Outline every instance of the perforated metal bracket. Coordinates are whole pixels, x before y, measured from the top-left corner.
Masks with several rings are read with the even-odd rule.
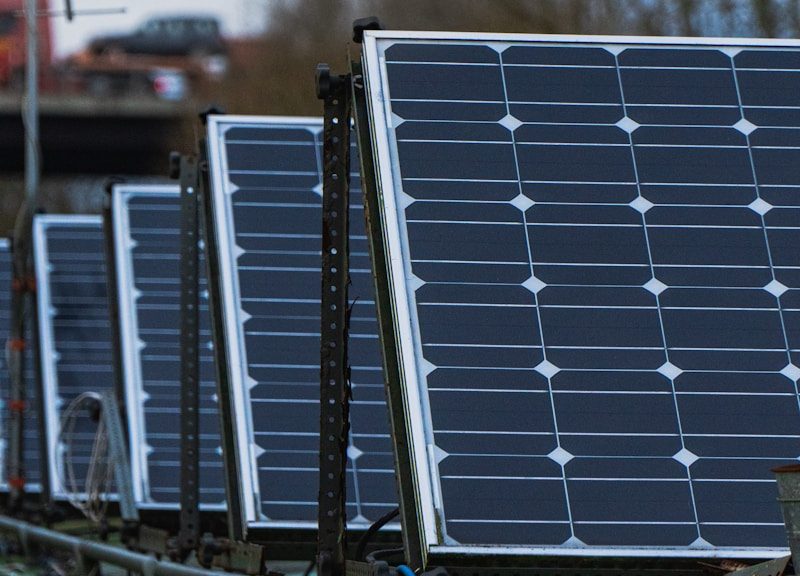
[[[199,345],[199,273],[199,252],[202,240],[207,250],[208,278],[213,278],[218,268],[215,264],[214,251],[215,242],[209,243],[211,215],[207,208],[209,200],[208,165],[205,138],[200,138],[197,156],[170,155],[170,175],[180,178],[181,194],[181,395],[181,513],[178,537],[167,541],[166,550],[170,556],[183,560],[192,552],[196,552],[198,561],[204,566],[221,568],[227,571],[257,576],[269,574],[266,562],[266,547],[241,541],[243,536],[229,517],[229,538],[218,538],[208,532],[200,538],[199,453],[199,388],[200,378]],[[161,545],[164,540],[164,532],[151,534],[151,544]],[[204,123],[208,113],[218,113],[218,109],[211,109],[200,116]],[[228,501],[231,508],[230,477],[228,480]],[[211,300],[212,320],[215,313],[214,304],[216,297]],[[232,449],[227,442],[223,441],[225,452]],[[210,282],[210,291],[215,289]],[[221,415],[226,409],[221,406]]]
[[[329,66],[322,64],[317,67],[317,94],[324,103],[322,262],[320,403],[321,407],[320,438],[320,469],[318,557],[318,575],[323,576],[345,576],[346,527],[346,453],[349,429],[349,405],[350,393],[347,345],[348,337],[349,237],[348,212],[349,207],[350,125],[351,104],[349,76],[331,76]]]
[[[9,339],[5,344],[10,374],[10,394],[7,401],[8,415],[5,433],[8,440],[7,449],[6,476],[8,480],[9,494],[8,508],[15,514],[23,504],[25,491],[25,473],[23,460],[24,446],[24,413],[27,407],[27,392],[24,379],[25,365],[25,349],[28,345],[25,339],[25,311],[28,295],[25,266],[15,258],[13,265],[13,275],[11,289],[11,333]]]
[[[35,329],[28,330],[28,315],[25,310],[32,309],[36,285],[30,258],[32,247],[32,226],[33,208],[24,202],[19,212],[12,242],[12,284],[7,288],[11,290],[11,322],[9,340],[5,343],[9,366],[10,392],[7,405],[8,409],[8,416],[5,433],[8,440],[7,446],[6,471],[9,488],[8,508],[14,513],[20,512],[24,503],[26,475],[23,456],[24,452],[24,416],[29,407],[25,376],[25,350],[34,343],[26,340],[28,334],[35,335]],[[47,490],[49,495],[49,482],[43,473],[41,480],[42,491]],[[39,438],[44,438],[44,420],[40,418]],[[41,400],[41,385],[39,381],[39,399]],[[46,499],[43,503],[47,506]]]
[[[200,526],[199,501],[199,279],[199,219],[198,196],[199,175],[197,158],[193,156],[180,156],[179,169],[181,197],[180,263],[181,285],[180,305],[181,389],[181,414],[180,527],[177,541],[179,558],[184,559],[199,546]]]

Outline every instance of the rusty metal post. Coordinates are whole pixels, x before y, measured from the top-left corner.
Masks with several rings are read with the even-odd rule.
[[[345,575],[346,527],[346,476],[350,389],[349,384],[348,336],[349,236],[349,167],[351,102],[349,76],[332,76],[327,65],[320,64],[317,71],[317,94],[324,102],[324,128],[323,157],[324,161],[322,227],[321,361],[320,370],[320,473],[318,523],[318,575],[323,576],[341,576]]]
[[[772,469],[776,476],[778,491],[778,498],[781,505],[788,541],[791,552],[793,564],[796,572],[800,567],[800,464],[795,464]]]

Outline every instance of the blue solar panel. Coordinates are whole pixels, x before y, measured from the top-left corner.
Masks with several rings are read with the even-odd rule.
[[[570,37],[486,36],[473,39],[451,35],[369,32],[364,47],[371,129],[378,171],[381,237],[373,245],[386,253],[393,330],[398,336],[399,382],[409,411],[395,407],[399,429],[413,438],[401,474],[412,487],[419,518],[407,518],[427,553],[772,557],[786,552],[786,539],[771,468],[800,458],[800,251],[800,100],[800,43]]]
[[[45,409],[45,426],[49,452],[47,456],[52,496],[57,499],[67,499],[71,493],[83,495],[92,455],[97,426],[86,411],[82,413],[72,434],[60,435],[62,414],[73,400],[84,393],[100,393],[114,386],[112,348],[108,312],[105,246],[102,218],[98,216],[54,215],[37,215],[34,220],[34,242],[41,367]],[[67,480],[74,477],[74,486]]]
[[[29,492],[41,492],[40,475],[40,441],[39,422],[37,414],[37,386],[32,350],[33,342],[28,337],[24,357],[24,380],[26,388],[26,403],[28,407],[24,413],[23,422],[24,445],[23,450],[23,462],[25,477],[25,490]],[[0,359],[0,491],[5,492],[9,490],[7,461],[8,453],[9,412],[8,407],[11,391],[11,384],[8,364],[5,354]],[[9,241],[0,238],[0,342],[6,343],[10,335],[11,325],[11,306],[13,271],[12,261],[13,257]],[[28,321],[26,325],[29,329],[32,319],[28,310]]]
[[[319,417],[321,226],[321,120],[260,117],[220,117],[209,117],[209,153],[212,191],[208,203],[213,215],[213,231],[220,268],[222,326],[234,412],[230,422],[242,468],[235,472],[243,497],[243,523],[252,528],[288,527],[309,528],[316,527],[319,478]],[[352,527],[363,528],[396,506],[397,499],[369,262],[357,174],[353,174],[352,287],[353,308],[350,337],[353,392],[349,461],[347,514]]]
[[[134,490],[137,505],[143,508],[178,509],[180,500],[180,414],[180,240],[181,208],[179,186],[123,185],[114,188],[113,211],[114,240],[124,373]],[[200,331],[201,387],[200,433],[200,496],[203,509],[219,509],[224,506],[225,494],[213,353],[205,273],[201,273],[200,285],[202,298]]]

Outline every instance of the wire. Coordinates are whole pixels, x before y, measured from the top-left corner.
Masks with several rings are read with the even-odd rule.
[[[303,576],[310,576],[314,570],[315,566],[316,568],[317,560],[313,559],[308,566],[304,572]]]
[[[104,420],[101,416],[98,423],[89,463],[83,485],[81,487],[75,472],[73,453],[73,442],[76,436],[75,429],[81,417],[88,417],[86,410],[90,401],[103,403],[101,396],[94,392],[86,392],[73,399],[62,414],[58,440],[59,446],[63,446],[63,468],[58,466],[59,479],[64,487],[70,504],[77,509],[87,518],[96,523],[100,523],[106,515],[108,504],[107,496],[113,475],[113,464],[110,460],[108,452],[108,436]]]
[[[400,510],[398,507],[383,516],[373,523],[360,539],[358,545],[355,558],[363,561],[366,548],[369,542],[376,533],[388,523],[395,518],[399,516]]]
[[[411,569],[411,568],[404,564],[401,564],[396,567],[396,570],[403,576],[418,576]]]

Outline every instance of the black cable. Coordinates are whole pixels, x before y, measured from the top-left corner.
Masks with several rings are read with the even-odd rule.
[[[310,576],[316,566],[318,560],[314,559],[313,559],[308,566],[304,572],[303,576]]]
[[[363,561],[367,545],[374,535],[383,527],[393,519],[399,516],[400,510],[398,507],[383,516],[371,525],[359,541],[355,558],[360,561]]]
[[[377,561],[387,557],[398,555],[403,555],[405,552],[405,548],[401,547],[392,549],[378,550],[374,551],[366,556],[366,561],[371,564],[373,564]]]

